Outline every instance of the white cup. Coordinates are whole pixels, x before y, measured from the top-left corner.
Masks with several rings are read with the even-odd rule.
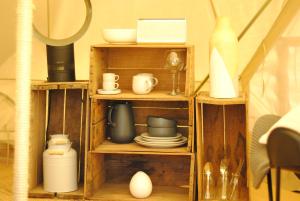
[[[150,79],[146,76],[142,76],[136,75],[134,77],[133,75],[132,88],[133,92],[137,94],[146,94],[150,93],[153,87],[152,88],[152,83]]]
[[[151,81],[151,85],[152,89],[158,84],[158,79],[155,77],[154,77],[152,73],[140,73],[135,76],[143,76],[150,80]]]
[[[117,75],[114,73],[103,73],[103,82],[108,81],[115,82],[119,80],[119,75]]]
[[[114,91],[112,90],[118,89],[119,85],[119,84],[114,81],[103,81],[103,90],[108,91]]]

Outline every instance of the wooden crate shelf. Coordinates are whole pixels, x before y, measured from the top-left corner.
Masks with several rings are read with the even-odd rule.
[[[132,197],[129,191],[129,185],[130,179],[135,172],[140,171],[146,172],[151,178],[153,186],[153,192],[149,198],[143,200],[152,201],[160,199],[164,200],[193,201],[194,197],[194,193],[193,189],[195,176],[194,173],[194,154],[190,153],[189,155],[159,155],[129,154],[101,154],[89,153],[88,156],[89,163],[87,165],[87,186],[86,199],[116,201],[123,200],[134,201],[139,200]]]
[[[155,200],[194,201],[195,159],[194,152],[194,99],[193,95],[194,85],[193,46],[186,45],[158,44],[135,44],[131,45],[121,44],[116,45],[103,44],[92,46],[90,54],[90,69],[89,92],[91,99],[89,146],[86,169],[85,194],[85,199],[119,201],[137,201],[130,195],[128,187],[130,179],[134,173],[141,170],[149,174],[154,187],[152,195],[148,198],[143,200],[150,201]],[[188,138],[187,144],[181,147],[171,148],[151,148],[138,145],[134,142],[126,144],[116,144],[111,142],[109,136],[109,127],[107,123],[109,107],[120,102],[129,102],[132,107],[136,132],[137,136],[147,131],[147,116],[159,116],[177,120],[177,132]],[[179,88],[182,93],[175,96],[170,95],[172,85],[171,72],[164,67],[167,54],[171,49],[179,49],[184,52],[183,56],[187,68],[179,72],[180,78]],[[132,90],[132,77],[139,73],[151,73],[159,80],[158,84],[149,94],[143,95],[134,94]],[[120,78],[118,82],[122,93],[114,95],[99,95],[96,90],[102,88],[102,74],[107,72],[116,73]]]
[[[135,122],[136,134],[139,135],[142,133],[147,132],[147,116],[151,115],[154,116],[160,116],[177,120],[178,127],[177,131],[183,135],[188,138],[187,144],[182,147],[173,149],[152,149],[153,151],[164,152],[182,152],[184,149],[186,153],[187,152],[193,151],[194,137],[194,98],[190,98],[187,100],[177,101],[161,100],[157,101],[149,100],[131,100],[130,102],[132,106],[134,115]],[[91,115],[90,138],[91,139],[90,150],[94,150],[97,148],[98,151],[109,151],[113,152],[113,148],[114,150],[119,152],[124,151],[128,151],[129,146],[107,143],[107,139],[109,138],[107,120],[108,108],[120,100],[114,100],[92,99],[91,110]],[[130,145],[133,151],[150,151],[151,149],[136,145]]]
[[[189,48],[193,48],[193,45],[185,44],[174,44],[168,43],[170,44],[163,43],[159,43],[139,44],[141,43],[137,44],[138,43],[134,44],[116,44],[105,43],[101,44],[97,44],[92,46],[92,48],[100,48],[104,47],[113,48],[118,48],[122,47],[127,48],[162,48],[181,48],[185,47]]]
[[[123,144],[119,144],[113,143],[106,139],[103,143],[98,146],[92,151],[90,152],[95,153],[126,153],[131,154],[129,153],[138,154],[157,154],[166,155],[190,155],[190,152],[187,152],[186,147],[166,148],[150,148],[138,145],[137,143]]]
[[[112,100],[151,100],[156,101],[154,100],[165,101],[185,101],[190,99],[190,97],[187,97],[182,94],[181,94],[174,96],[168,94],[171,92],[167,91],[157,91],[155,90],[149,93],[150,94],[140,95],[134,94],[132,91],[128,90],[122,90],[122,93],[114,95],[104,95],[96,94],[91,97],[95,99]]]
[[[87,93],[88,86],[88,82],[84,81],[76,82],[55,82],[33,81],[31,87],[31,111],[29,159],[29,197],[38,198],[48,197],[68,199],[78,198],[83,199],[84,194],[83,191],[85,159],[85,155],[87,150],[86,141],[87,122],[86,122],[88,111],[87,107],[89,102]],[[69,138],[72,143],[72,147],[76,150],[78,156],[80,156],[80,186],[77,191],[66,193],[48,193],[43,190],[43,153],[46,146],[46,142],[50,137],[53,134],[63,133],[63,129],[69,136]],[[64,105],[64,97],[66,101]],[[65,126],[63,126],[63,122],[65,122]],[[65,112],[65,119],[64,116],[64,110]]]
[[[245,96],[232,99],[215,99],[208,96],[208,92],[202,92],[196,99],[196,117],[197,139],[197,161],[198,183],[198,189],[199,201],[201,200],[202,192],[202,175],[204,166],[207,161],[212,162],[213,168],[213,176],[216,182],[219,176],[220,162],[225,156],[229,161],[229,176],[236,171],[240,159],[244,159],[244,164],[242,169],[238,187],[239,193],[239,200],[248,201],[249,199],[247,176],[247,158],[246,149],[247,145],[246,130],[247,123],[246,114],[246,107],[247,101]]]
[[[170,71],[164,67],[168,51],[174,49],[180,49],[184,51],[184,58],[186,65],[185,70],[180,71],[180,83],[179,87],[185,96],[189,96],[193,94],[194,90],[194,53],[193,46],[185,45],[136,45],[112,45],[104,44],[91,47],[90,58],[90,83],[89,87],[91,96],[96,95],[96,90],[102,87],[102,73],[109,72],[115,73],[121,77],[118,82],[121,90],[132,90],[132,77],[138,73],[152,73],[159,80],[158,84],[153,91],[171,91],[172,87],[172,80]]]

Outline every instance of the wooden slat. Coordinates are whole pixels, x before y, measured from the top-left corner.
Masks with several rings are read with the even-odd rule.
[[[38,81],[32,81],[31,86],[31,90],[44,90],[61,89],[87,89],[88,85],[88,81],[84,81],[66,82],[56,82]]]
[[[195,147],[196,154],[196,158],[197,164],[196,168],[197,172],[197,184],[198,200],[200,201],[202,197],[202,175],[204,163],[203,160],[204,151],[203,142],[203,130],[202,132],[203,127],[202,123],[203,119],[202,114],[203,111],[202,108],[203,103],[196,102],[196,138],[196,149]]]
[[[104,95],[100,94],[94,95],[91,97],[95,99],[110,100],[148,100],[171,101],[180,101],[187,100],[190,98],[182,95],[179,95],[173,96],[169,94],[169,91],[157,91],[155,90],[151,92],[148,94],[143,95],[135,94],[132,91],[128,90],[122,90],[122,93],[114,95]]]
[[[27,195],[31,198],[53,198],[51,199],[55,198],[55,193],[48,192],[44,191],[43,187],[41,184],[34,187],[34,188],[29,191],[29,195]]]
[[[181,147],[171,148],[152,148],[146,147],[139,145],[136,143],[123,144],[119,144],[113,143],[107,140],[105,140],[102,144],[95,148],[92,152],[95,153],[130,153],[135,154],[139,153],[146,154],[152,154],[154,153],[172,155],[186,155],[189,151],[186,145]]]
[[[84,192],[84,196],[90,198],[88,197],[92,197],[95,193],[103,184],[105,180],[104,158],[104,155],[102,154],[95,155],[95,154],[89,152],[87,155],[88,159],[87,157],[88,162],[86,166],[87,170],[86,184],[86,191]]]
[[[237,169],[240,159],[244,159],[244,164],[241,173],[239,181],[239,187],[238,191],[239,197],[249,198],[247,183],[248,176],[247,173],[247,152],[246,147],[247,149],[246,129],[246,107],[243,103],[243,105],[230,105],[225,107],[226,113],[226,131],[225,142],[227,147],[227,151],[229,160],[229,171],[233,172]]]
[[[94,47],[103,47],[116,48],[120,47],[131,48],[188,48],[193,47],[193,45],[185,44],[172,44],[160,43],[142,44],[115,44],[106,43],[102,44],[99,44],[91,46]]]
[[[31,189],[42,182],[42,154],[44,150],[44,146],[45,144],[44,139],[45,131],[45,127],[44,123],[45,121],[46,105],[45,107],[46,99],[46,95],[45,91],[31,91],[31,110],[30,125],[31,123],[30,129],[29,162],[29,189]]]
[[[187,200],[192,201],[196,200],[195,199],[196,192],[195,191],[195,185],[196,187],[195,182],[197,173],[194,171],[196,171],[195,166],[196,168],[195,159],[195,154],[192,154],[191,157],[190,165],[190,169],[189,186],[189,199]]]
[[[91,109],[90,132],[90,150],[92,150],[96,147],[103,142],[106,137],[105,134],[106,125],[107,113],[108,109],[106,105],[106,102],[101,100],[94,100],[93,98],[92,102]]]
[[[221,99],[213,98],[209,96],[209,92],[205,92],[207,91],[203,92],[199,92],[201,93],[197,96],[197,102],[206,103],[206,104],[223,105],[227,105],[240,104],[244,104],[246,101],[244,93],[243,95],[242,93],[241,97],[235,98]]]
[[[240,77],[241,84],[243,89],[246,90],[249,83],[249,82],[261,63],[273,46],[277,40],[289,24],[299,9],[300,5],[300,1],[298,0],[287,0],[287,1],[273,25],[268,33],[256,51],[254,55],[248,64],[245,68]]]
[[[190,152],[194,152],[195,135],[195,115],[194,117],[195,111],[195,102],[193,96],[189,101],[188,121],[188,125],[190,125],[190,127],[188,129],[188,149]]]
[[[194,68],[195,63],[194,48],[195,47],[191,47],[187,49],[186,67],[187,69],[185,81],[185,96],[192,96],[194,93],[194,88],[195,82],[194,84],[195,76],[194,72],[195,66]]]
[[[81,182],[78,186],[78,190],[72,192],[58,193],[57,193],[56,197],[59,199],[68,199],[66,200],[73,199],[81,199],[83,200],[84,193],[83,192],[83,185]]]
[[[32,198],[46,198],[57,199],[55,198],[62,199],[69,199],[67,200],[74,199],[78,199],[82,200],[83,198],[83,185],[79,183],[78,188],[76,191],[61,193],[54,193],[48,192],[44,190],[42,185],[37,185],[36,187],[29,191],[29,197]]]
[[[85,195],[88,189],[87,188],[87,179],[86,179],[88,174],[87,169],[87,163],[89,162],[88,157],[88,152],[90,149],[89,144],[90,146],[90,132],[89,134],[90,126],[90,119],[91,109],[90,111],[91,106],[91,102],[88,95],[86,97],[86,115],[85,117],[86,125],[84,133],[85,133],[85,137],[84,154],[84,164],[85,164],[83,168],[84,170],[83,190],[84,195]]]
[[[102,75],[107,67],[107,56],[108,52],[107,49],[91,47],[90,56],[90,65],[89,88],[89,95],[93,95],[96,94],[96,90],[103,87],[101,85],[102,81]]]

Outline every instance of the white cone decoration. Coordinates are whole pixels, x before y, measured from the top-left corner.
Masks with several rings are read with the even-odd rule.
[[[234,98],[239,96],[238,75],[238,41],[236,35],[231,26],[230,21],[227,17],[219,17],[217,20],[216,26],[211,38],[210,43],[210,96],[214,98]]]

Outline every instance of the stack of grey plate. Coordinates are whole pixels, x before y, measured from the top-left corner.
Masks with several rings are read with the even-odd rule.
[[[187,138],[183,136],[182,135],[182,134],[177,132],[177,124],[175,120],[161,117],[152,116],[148,116],[147,121],[147,126],[148,124],[147,130],[148,132],[143,133],[139,136],[138,136],[133,140],[139,144],[145,146],[157,148],[166,148],[175,147],[183,145],[187,142]]]

